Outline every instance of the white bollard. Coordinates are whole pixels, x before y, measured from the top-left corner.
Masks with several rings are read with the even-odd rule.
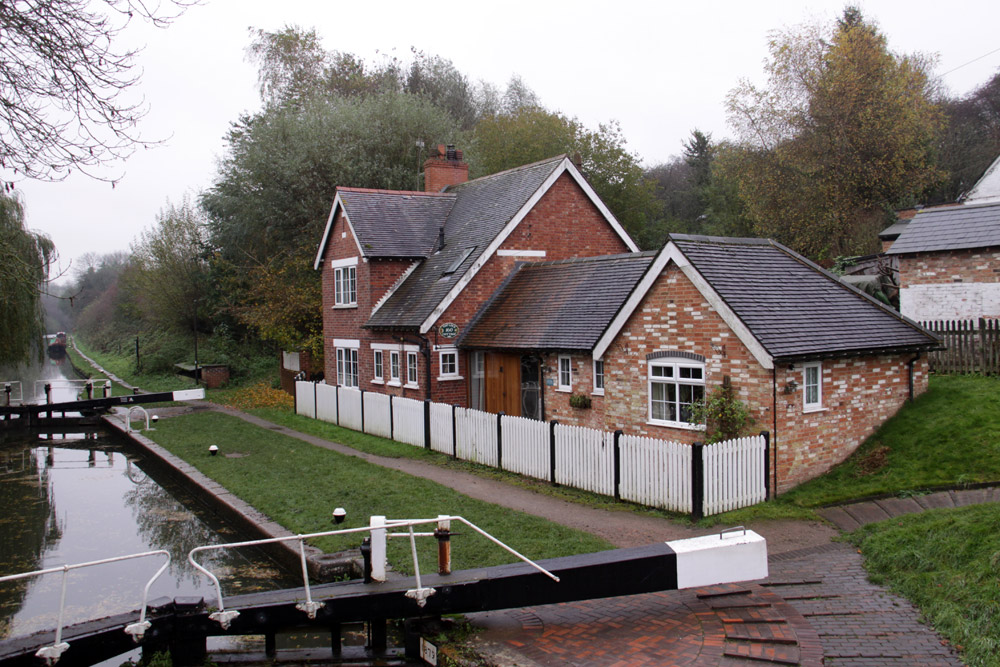
[[[371,537],[371,576],[374,581],[382,582],[386,581],[387,546],[386,517],[379,515],[374,515],[370,517]]]

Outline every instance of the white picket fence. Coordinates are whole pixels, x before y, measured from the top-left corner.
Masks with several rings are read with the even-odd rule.
[[[676,512],[711,515],[759,503],[768,497],[767,472],[768,440],[766,434],[697,447],[676,442],[489,413],[448,405],[302,381],[296,383],[296,413],[334,423],[340,426],[453,455],[457,458],[576,488]],[[695,470],[701,469],[701,479],[695,480]]]

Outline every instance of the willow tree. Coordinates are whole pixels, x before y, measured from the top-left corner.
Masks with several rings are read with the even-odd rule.
[[[42,309],[41,290],[48,276],[49,266],[55,256],[54,245],[48,237],[25,229],[23,207],[17,196],[0,192],[0,268],[0,323],[0,366],[29,361],[34,353],[40,358],[42,350],[41,339],[44,332],[44,319]]]
[[[740,150],[729,154],[727,174],[738,183],[740,195],[758,234],[776,238],[817,259],[874,251],[877,244],[877,231],[888,223],[892,208],[917,201],[923,192],[941,179],[932,150],[943,118],[928,74],[929,60],[919,55],[897,55],[889,50],[885,36],[855,8],[848,7],[830,31],[818,26],[804,26],[772,34],[767,64],[768,84],[763,89],[743,81],[726,99],[730,120],[740,138]]]

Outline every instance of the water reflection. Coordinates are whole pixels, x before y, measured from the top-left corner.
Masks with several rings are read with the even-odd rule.
[[[0,442],[0,505],[6,510],[0,517],[0,574],[10,574],[160,549],[171,553],[171,567],[152,587],[149,597],[187,595],[214,596],[206,579],[185,560],[188,552],[196,546],[245,539],[217,520],[183,492],[158,477],[148,463],[124,451],[123,446],[107,436],[91,439],[40,442],[36,436],[25,436],[11,442]],[[71,571],[68,580],[65,623],[71,623],[138,608],[145,583],[163,563],[160,556]],[[19,635],[54,626],[57,620],[61,573],[0,585],[0,637]],[[259,552],[240,550],[236,552],[213,552],[209,567],[221,577],[226,595],[295,585]]]

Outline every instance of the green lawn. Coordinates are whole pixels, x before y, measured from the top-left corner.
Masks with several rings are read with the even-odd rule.
[[[929,622],[961,651],[967,664],[978,667],[1000,666],[1000,514],[1000,505],[994,503],[957,509],[937,510],[868,525],[855,532],[850,538],[864,553],[866,566],[873,582],[884,585],[913,602]]]
[[[433,518],[440,514],[460,515],[532,559],[611,549],[607,541],[531,516],[468,498],[444,486],[360,461],[218,413],[200,413],[161,420],[150,437],[292,532],[305,533],[331,530],[331,510],[342,505],[349,514],[343,528],[367,525],[369,515],[382,514],[392,518]],[[462,535],[453,541],[453,558],[456,569],[511,562],[513,558],[483,538],[455,526]],[[362,535],[318,539],[317,546],[327,551],[335,551],[358,546]],[[390,561],[398,570],[412,570],[405,540],[393,540]],[[424,540],[421,561],[432,565],[436,547],[431,540]],[[207,448],[214,443],[221,449],[221,456],[209,457]]]

